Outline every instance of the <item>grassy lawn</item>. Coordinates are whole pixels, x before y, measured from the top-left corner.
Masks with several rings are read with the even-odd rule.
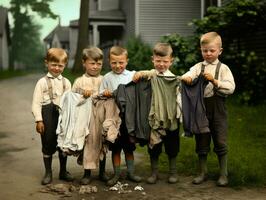
[[[265,116],[266,110],[266,105],[252,106],[254,107],[241,105],[233,103],[232,99],[228,99],[227,104],[229,118],[228,145],[229,149],[228,158],[228,169],[230,181],[230,186],[234,187],[243,186],[266,186],[266,124]],[[195,143],[194,138],[181,137],[180,152],[177,159],[178,173],[186,175],[195,175],[197,171],[197,156],[195,152]],[[210,179],[216,180],[219,174],[216,153],[210,152],[208,159],[208,167]],[[166,172],[168,171],[168,163],[167,156],[163,153],[160,158],[160,170]],[[139,147],[138,151],[145,153],[147,156],[146,149]],[[149,168],[149,163],[144,166]]]
[[[10,71],[6,70],[8,71],[0,71],[0,80],[2,80],[14,77],[21,76],[28,74],[28,72],[22,71]]]

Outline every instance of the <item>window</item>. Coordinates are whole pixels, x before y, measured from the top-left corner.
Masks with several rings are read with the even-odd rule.
[[[221,1],[223,0],[201,0],[201,18],[203,18],[206,13],[206,12],[208,8],[208,7],[213,6],[215,6],[220,7],[221,5]]]

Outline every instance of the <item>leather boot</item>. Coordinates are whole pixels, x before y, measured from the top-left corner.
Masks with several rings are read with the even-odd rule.
[[[134,160],[126,160],[127,170],[127,179],[134,182],[138,183],[141,182],[142,178],[134,174]]]
[[[103,160],[100,160],[99,165],[99,179],[104,182],[108,181],[109,179],[110,178],[106,175],[105,171],[106,161],[106,157],[104,156]]]
[[[146,182],[149,184],[155,184],[158,178],[158,157],[150,157],[151,168],[152,172],[150,177],[147,178]]]
[[[120,166],[115,166],[114,169],[115,174],[114,175],[111,179],[106,182],[107,187],[108,186],[112,186],[115,185],[118,181],[120,177],[121,169],[120,171]]]
[[[169,172],[168,183],[174,184],[175,183],[178,181],[177,175],[176,162],[176,157],[171,158],[169,157],[168,157],[169,163]]]
[[[196,177],[193,179],[192,183],[195,184],[200,184],[207,180],[208,176],[207,178],[207,155],[200,155],[199,158],[199,164],[200,174]]]
[[[217,186],[227,186],[228,184],[228,179],[227,175],[228,177],[227,166],[227,155],[222,155],[224,156],[218,156],[220,168],[220,175],[218,180],[217,181]]]
[[[74,180],[73,176],[66,170],[67,156],[62,154],[64,153],[60,150],[59,153],[60,170],[59,175],[59,179],[62,180],[69,182],[70,182]]]
[[[81,180],[80,179],[80,184],[84,185],[88,185],[90,183],[91,179],[90,178],[91,174],[91,170],[87,169],[85,169],[84,172],[84,174]]]
[[[44,155],[43,159],[45,168],[45,174],[41,182],[42,185],[46,185],[51,183],[52,181],[52,167],[51,169],[52,161],[52,156],[46,157]]]

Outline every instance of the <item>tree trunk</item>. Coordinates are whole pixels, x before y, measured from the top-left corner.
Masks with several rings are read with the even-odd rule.
[[[83,67],[82,66],[82,50],[89,45],[88,37],[89,23],[89,0],[81,0],[80,9],[79,25],[78,34],[78,41],[77,46],[74,63],[72,70],[72,72],[76,73],[82,71]]]

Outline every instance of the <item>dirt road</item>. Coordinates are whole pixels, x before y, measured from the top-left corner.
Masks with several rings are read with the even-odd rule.
[[[266,200],[266,188],[255,189],[255,188],[250,189],[244,188],[236,190],[231,188],[217,188],[214,181],[208,181],[200,186],[196,186],[191,184],[192,177],[186,177],[180,176],[180,181],[176,184],[170,185],[165,182],[167,174],[162,174],[162,179],[155,185],[148,185],[144,183],[139,184],[144,188],[144,191],[134,191],[135,184],[122,180],[122,183],[129,183],[127,190],[119,194],[118,191],[109,191],[105,185],[97,180],[97,173],[93,172],[94,181],[91,184],[97,186],[99,192],[88,194],[80,194],[76,191],[64,196],[57,193],[43,192],[46,188],[40,185],[40,181],[43,175],[43,169],[39,135],[35,133],[35,129],[31,112],[31,100],[34,87],[37,80],[42,74],[34,74],[26,76],[0,81],[0,89],[1,93],[0,102],[0,200],[37,200],[78,199],[82,200],[97,199],[101,200],[104,199],[139,199],[196,200]],[[70,157],[68,167],[70,172],[74,175],[76,179],[72,185],[79,187],[79,181],[83,172],[82,167],[77,165],[75,157]],[[56,155],[53,164],[54,180],[54,184],[63,183],[58,180],[58,160]],[[136,159],[138,167],[144,162],[149,162],[140,155]],[[140,172],[144,177],[148,177],[149,172],[142,171]],[[109,160],[108,171],[111,171],[111,164]]]

